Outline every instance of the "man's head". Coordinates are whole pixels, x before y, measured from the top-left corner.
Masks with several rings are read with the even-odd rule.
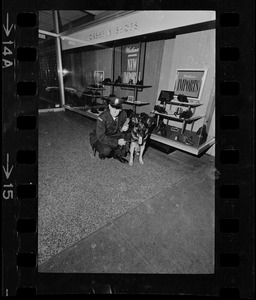
[[[121,111],[122,109],[122,104],[124,101],[123,99],[116,97],[111,97],[109,103],[109,107],[110,113],[112,117],[117,117]]]

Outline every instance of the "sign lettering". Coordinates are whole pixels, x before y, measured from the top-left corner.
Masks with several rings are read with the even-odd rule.
[[[191,80],[183,79],[179,79],[178,82],[177,91],[186,92],[198,92],[200,85],[200,81],[198,80]]]
[[[127,65],[127,71],[136,71],[137,63],[137,58],[131,58],[133,59],[128,58]]]
[[[205,76],[205,71],[203,70],[185,70],[179,69],[181,70],[177,70],[177,75],[174,88],[174,94],[176,95],[183,94],[187,96],[187,97],[194,98],[198,100],[199,100],[202,90],[204,80]]]
[[[140,74],[141,73],[137,74],[139,65],[139,56],[140,48],[138,44],[130,44],[132,45],[122,47],[122,67],[123,83],[130,83],[131,79],[133,84],[136,84],[140,77]]]

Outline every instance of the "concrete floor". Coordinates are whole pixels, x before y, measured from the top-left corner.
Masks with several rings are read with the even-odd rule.
[[[190,172],[179,181],[163,189],[155,195],[131,209],[111,220],[95,231],[39,265],[38,272],[97,273],[160,273],[183,274],[212,274],[214,270],[214,185],[215,179],[214,158],[206,154],[200,158],[179,151],[175,151],[169,154],[179,167],[189,168],[193,166],[194,171]]]

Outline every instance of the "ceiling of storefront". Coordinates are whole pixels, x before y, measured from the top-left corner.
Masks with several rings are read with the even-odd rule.
[[[59,18],[59,26],[60,32],[68,31],[87,24],[91,22],[100,22],[113,16],[115,18],[120,11],[121,14],[129,12],[129,10],[57,10]],[[53,15],[53,10],[39,10],[39,30],[47,31],[54,33],[54,27],[52,13]],[[143,9],[157,10],[161,9],[161,4],[160,6],[161,1],[151,0],[142,0]],[[123,6],[121,1],[120,7]]]
[[[60,32],[66,31],[80,26],[93,21],[98,20],[102,18],[105,18],[107,14],[108,14],[112,11],[106,12],[108,11],[98,10],[58,10],[57,13],[58,13],[59,21]],[[41,10],[43,11],[39,11],[39,30],[41,30],[49,32],[55,32],[54,28],[53,17],[53,11],[51,10]]]

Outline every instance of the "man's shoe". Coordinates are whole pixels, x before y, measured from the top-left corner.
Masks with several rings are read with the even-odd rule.
[[[119,155],[114,155],[113,157],[114,159],[118,159],[121,163],[128,163],[128,160],[127,160],[123,157]]]
[[[99,158],[101,159],[105,159],[105,156],[100,153],[99,154]]]

